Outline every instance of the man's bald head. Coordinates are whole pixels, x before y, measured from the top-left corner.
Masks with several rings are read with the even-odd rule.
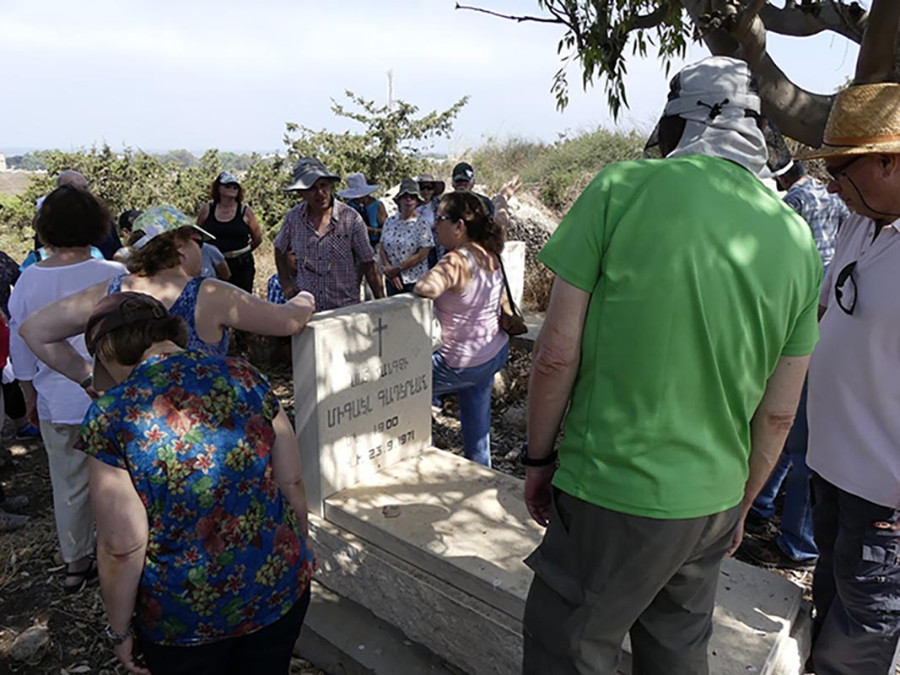
[[[57,188],[66,185],[72,185],[81,189],[88,190],[88,183],[85,177],[80,172],[73,170],[64,170],[57,176]]]

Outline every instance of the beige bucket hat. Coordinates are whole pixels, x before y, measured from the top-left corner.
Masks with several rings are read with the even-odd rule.
[[[852,86],[837,94],[827,122],[822,147],[797,154],[797,159],[807,159],[875,153],[900,154],[900,83],[880,83]]]

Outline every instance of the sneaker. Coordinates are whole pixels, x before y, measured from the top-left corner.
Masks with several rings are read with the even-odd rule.
[[[0,532],[10,532],[22,528],[29,520],[29,516],[8,513],[0,508]]]
[[[776,526],[768,519],[757,515],[751,510],[745,519],[744,528],[745,533],[758,537],[770,539],[774,538],[778,534]]]
[[[775,541],[745,540],[737,551],[737,556],[747,562],[767,568],[802,570],[812,570],[815,566],[815,559],[805,560],[795,560],[783,552]]]
[[[29,503],[28,497],[24,495],[19,495],[14,497],[10,497],[1,502],[0,503],[0,509],[15,511],[19,511],[27,507]]]
[[[36,426],[30,423],[28,423],[16,430],[16,439],[22,439],[35,438],[40,436],[40,429]]]

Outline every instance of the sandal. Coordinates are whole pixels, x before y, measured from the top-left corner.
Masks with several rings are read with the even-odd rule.
[[[78,583],[69,585],[64,582],[63,587],[64,593],[68,595],[72,595],[77,593],[83,589],[87,582],[97,577],[98,572],[96,560],[91,559],[87,569],[80,571],[69,571],[67,565],[67,569],[62,572],[66,579],[71,578],[79,579]]]

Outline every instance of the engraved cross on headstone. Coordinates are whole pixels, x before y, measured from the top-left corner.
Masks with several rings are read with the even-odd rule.
[[[382,332],[388,328],[388,325],[383,325],[382,318],[378,317],[378,327],[370,329],[374,332],[378,334],[378,353],[379,357],[383,357],[382,348]]]

